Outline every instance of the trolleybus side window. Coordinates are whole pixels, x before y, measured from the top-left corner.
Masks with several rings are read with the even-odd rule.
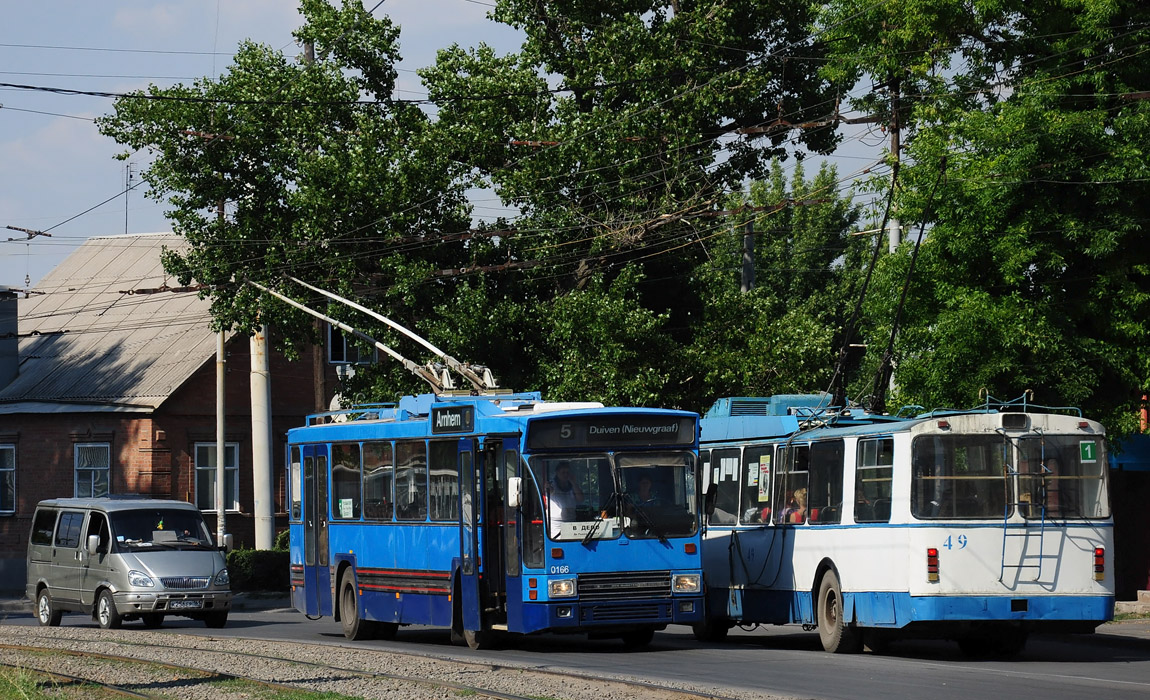
[[[1107,463],[1101,441],[1093,437],[1046,435],[1040,438],[1025,438],[1019,441],[1019,487],[1022,516],[1035,519],[1048,518],[1070,519],[1081,518],[1102,518],[1110,516],[1105,479]]]
[[[521,516],[523,520],[524,543],[523,552],[525,567],[541,568],[545,565],[544,554],[545,541],[544,528],[544,512],[542,508],[542,501],[539,489],[531,470],[524,470],[522,508]]]
[[[298,523],[302,518],[301,498],[302,488],[302,466],[299,447],[293,446],[290,450],[290,468],[289,483],[291,508],[290,519]]]
[[[894,440],[889,438],[859,440],[858,444],[855,480],[855,505],[854,518],[857,523],[867,523],[890,522],[891,500],[894,457]]]
[[[711,486],[716,492],[715,507],[709,521],[712,524],[735,524],[739,510],[739,468],[740,460],[738,448],[712,450],[710,456]]]
[[[912,515],[921,519],[970,518],[1003,518],[1007,502],[1013,502],[1011,485],[1007,478],[1006,464],[1010,443],[999,434],[980,435],[934,435],[917,437],[912,444],[912,462],[913,470],[911,499]]]
[[[745,448],[743,455],[743,476],[741,506],[741,521],[746,524],[770,522],[771,511],[770,496],[770,480],[773,464],[774,446],[752,446]]]
[[[422,441],[396,442],[396,514],[398,520],[413,521],[424,521],[427,517],[427,464],[426,443]]]
[[[519,476],[519,464],[518,453],[513,450],[507,450],[504,455],[503,493],[505,494],[504,501],[504,520],[507,524],[505,542],[505,557],[506,572],[508,576],[518,576],[520,571],[518,534],[516,509],[508,505],[506,497],[507,491],[507,479]]]
[[[793,445],[786,448],[781,448],[778,453],[778,465],[776,469],[776,482],[775,503],[776,523],[801,523],[805,521],[807,512],[808,469],[809,445]]]
[[[331,450],[332,474],[331,510],[334,520],[359,520],[361,513],[361,475],[360,446],[356,443],[332,444]]]
[[[459,517],[458,453],[456,440],[450,441],[434,441],[430,443],[429,461],[430,489],[429,494],[431,503],[430,514],[431,521],[446,521],[457,522]]]
[[[363,447],[364,479],[364,513],[367,520],[391,521],[393,517],[393,494],[394,466],[392,460],[392,450],[390,442],[364,442]]]
[[[812,523],[840,523],[842,518],[844,455],[844,444],[842,440],[815,442],[810,449],[809,482],[807,500],[808,520]]]

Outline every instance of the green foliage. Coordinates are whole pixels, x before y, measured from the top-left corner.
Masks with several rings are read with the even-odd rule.
[[[235,549],[227,554],[227,566],[233,592],[287,591],[289,587],[289,556],[287,550],[267,550]]]
[[[285,528],[276,535],[273,545],[273,551],[288,551],[290,543],[290,530]]]

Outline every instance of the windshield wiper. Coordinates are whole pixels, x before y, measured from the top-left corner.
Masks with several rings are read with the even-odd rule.
[[[628,493],[623,493],[622,497],[631,507],[632,512],[636,513],[641,521],[648,531],[656,535],[660,541],[665,544],[669,542],[663,530],[657,526],[646,512],[644,508],[635,504]]]
[[[594,538],[600,524],[605,520],[607,512],[617,499],[618,493],[613,492],[605,505],[592,523],[591,527],[585,535],[581,543],[583,545],[588,545]]]

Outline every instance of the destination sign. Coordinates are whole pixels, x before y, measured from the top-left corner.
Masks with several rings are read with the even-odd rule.
[[[474,431],[474,406],[444,406],[442,407],[433,407],[431,411],[431,434],[456,433],[466,433]]]
[[[696,420],[691,417],[622,414],[590,417],[560,418],[533,420],[528,426],[527,447],[534,449],[551,448],[628,446],[649,445],[692,445],[695,440]]]

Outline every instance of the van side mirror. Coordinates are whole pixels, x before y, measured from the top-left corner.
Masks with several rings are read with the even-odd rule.
[[[228,552],[232,551],[233,547],[233,536],[230,532],[223,535],[223,542],[220,548],[223,552]]]
[[[86,550],[89,555],[96,555],[98,552],[100,539],[98,535],[88,535],[86,542]]]
[[[707,516],[712,516],[715,510],[718,492],[716,485],[712,484],[708,489],[704,497],[704,511]]]
[[[510,507],[515,508],[519,508],[522,503],[522,477],[509,477],[507,483],[507,502]]]

